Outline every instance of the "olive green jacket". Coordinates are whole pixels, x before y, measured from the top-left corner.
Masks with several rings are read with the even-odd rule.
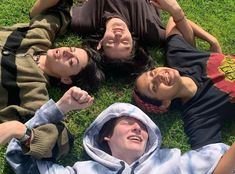
[[[70,25],[71,18],[69,13],[71,5],[71,2],[61,0],[56,6],[31,19],[29,24],[19,24],[9,27],[0,27],[0,62],[1,66],[0,73],[0,123],[11,120],[17,120],[24,122],[33,116],[36,110],[40,108],[49,98],[47,88],[48,84],[48,78],[37,65],[33,58],[34,55],[42,52],[46,52],[52,45],[57,34],[64,34],[67,30],[69,23]]]

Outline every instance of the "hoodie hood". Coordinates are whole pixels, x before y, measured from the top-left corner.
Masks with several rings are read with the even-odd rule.
[[[137,107],[131,104],[127,103],[115,103],[110,106],[98,115],[98,116],[94,121],[87,129],[84,135],[83,140],[83,144],[85,149],[89,156],[95,160],[96,161],[110,168],[120,168],[120,166],[123,162],[120,160],[110,155],[102,150],[97,141],[98,139],[99,133],[104,124],[113,118],[119,118],[117,117],[127,116],[132,117],[139,120],[146,126],[148,133],[149,136],[148,141],[146,147],[145,153],[135,162],[132,164],[133,166],[136,162],[141,163],[148,158],[150,154],[160,148],[162,140],[159,128],[156,125],[144,112]]]

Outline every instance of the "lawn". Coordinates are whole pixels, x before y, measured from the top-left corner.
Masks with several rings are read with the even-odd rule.
[[[224,53],[229,54],[235,54],[235,0],[180,0],[179,2],[184,10],[188,18],[200,25],[209,32],[218,38],[221,44]],[[92,121],[101,111],[114,102],[131,102],[131,97],[133,82],[133,80],[125,79],[119,79],[111,78],[105,82],[97,93],[92,94],[95,98],[95,103],[88,109],[82,111],[69,113],[65,122],[69,128],[74,134],[76,139],[74,148],[70,154],[59,163],[66,165],[73,165],[74,162],[85,158],[83,151],[81,138],[84,131]],[[181,120],[179,114],[175,112],[173,112],[159,116],[155,115],[151,115],[151,117],[160,128],[163,135],[163,147],[176,147],[182,149],[182,151],[186,151],[190,149],[185,135],[183,129]],[[19,1],[15,0],[0,0],[0,25],[6,25],[8,26],[20,22],[29,22],[28,12],[35,0],[24,0]],[[69,32],[66,36],[60,37],[56,40],[55,47],[63,45],[69,46],[73,46],[81,42],[80,38]],[[223,131],[224,143],[231,144],[235,139],[235,134],[234,123],[227,123]],[[6,147],[0,147],[0,174],[9,174],[13,173],[7,164],[4,158]],[[49,90],[51,98],[57,100],[62,94],[60,90],[56,88],[50,88]],[[159,63],[164,61],[161,52],[156,49],[151,49],[151,53]],[[198,39],[198,46],[200,50],[208,50],[208,45]],[[163,19],[166,24],[168,16],[167,13],[163,13]]]

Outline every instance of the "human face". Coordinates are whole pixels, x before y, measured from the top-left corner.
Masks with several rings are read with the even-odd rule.
[[[144,73],[136,80],[136,85],[137,89],[141,94],[153,99],[164,100],[171,100],[175,98],[180,90],[182,82],[181,77],[178,71],[174,69],[165,67],[160,67]]]
[[[61,47],[59,48],[51,49],[47,51],[46,61],[45,64],[47,71],[48,75],[50,75],[57,78],[68,77],[75,75],[76,75],[83,69],[87,66],[88,62],[88,56],[85,50],[80,48],[72,47]]]
[[[148,138],[148,134],[146,128],[144,124],[138,120],[134,118],[126,116],[125,116],[118,118],[118,119],[114,128],[113,133],[109,138],[108,143],[111,150],[113,156],[117,157],[117,158],[125,160],[126,159],[131,159],[135,160],[142,156],[145,150]]]
[[[105,55],[111,59],[124,59],[122,60],[128,59],[131,53],[133,45],[132,37],[130,32],[125,22],[118,18],[112,18],[107,22],[106,29],[105,33],[101,41],[101,45],[104,51]]]

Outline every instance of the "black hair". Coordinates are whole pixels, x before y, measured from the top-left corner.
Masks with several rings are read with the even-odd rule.
[[[99,66],[99,61],[101,61],[101,58],[99,53],[93,49],[89,47],[85,46],[80,47],[85,50],[88,55],[88,62],[87,66],[83,69],[76,75],[71,76],[72,82],[72,84],[67,85],[60,82],[60,79],[54,78],[55,77],[50,77],[50,82],[52,85],[59,86],[62,90],[66,90],[73,86],[77,86],[84,90],[85,90],[88,92],[93,92],[97,91],[100,84],[105,80],[105,76],[103,72]]]
[[[73,85],[78,86],[84,90],[88,91],[93,92],[97,90],[101,82],[102,82],[105,80],[105,76],[103,72],[99,66],[101,59],[100,54],[92,48],[86,47],[84,48],[88,55],[89,59],[88,64],[80,73],[75,76],[72,76]]]
[[[128,76],[135,77],[140,73],[146,71],[151,68],[153,68],[155,64],[150,54],[148,53],[147,48],[139,44],[139,40],[137,38],[133,37],[132,36],[133,41],[133,45],[132,49],[131,54],[128,58],[124,60],[122,59],[111,59],[105,55],[103,48],[102,48],[98,51],[102,57],[102,61],[100,63],[102,69],[105,74],[116,75],[114,76],[124,77]],[[99,36],[95,36],[92,38],[87,38],[83,41],[92,48],[96,48],[99,42],[98,37]]]
[[[143,95],[137,90],[136,86],[135,85],[133,92],[135,93],[132,95],[136,94],[139,98],[141,100],[146,103],[153,104],[151,105],[157,106],[161,106],[162,105],[162,101],[157,99],[153,99]],[[136,99],[133,101],[137,102]]]
[[[117,121],[117,118],[113,118],[111,119],[104,124],[101,129],[97,138],[98,146],[99,144],[100,149],[111,155],[112,155],[111,150],[107,142],[107,141],[104,140],[104,137],[108,137],[112,136],[114,129],[115,126]]]
[[[153,59],[148,52],[146,48],[139,45],[138,41],[133,38],[133,47],[131,53],[132,54],[128,57],[129,58],[124,60],[120,59],[111,59],[105,55],[103,48],[102,50],[101,48],[100,52],[102,59],[102,67],[105,73],[108,74],[114,74],[117,76],[133,76],[135,77],[141,73],[153,67],[154,67],[154,63]]]

